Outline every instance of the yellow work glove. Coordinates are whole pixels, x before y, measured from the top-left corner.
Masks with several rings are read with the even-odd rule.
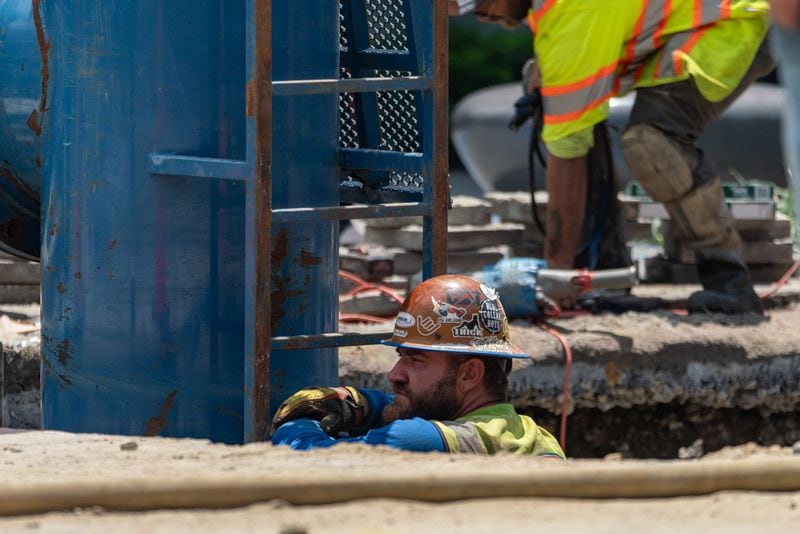
[[[272,421],[271,434],[283,424],[294,419],[307,418],[314,419],[320,422],[321,429],[333,437],[337,437],[343,432],[353,435],[364,422],[367,410],[367,400],[356,388],[350,387],[313,387],[303,389],[294,394],[284,401],[278,409]]]

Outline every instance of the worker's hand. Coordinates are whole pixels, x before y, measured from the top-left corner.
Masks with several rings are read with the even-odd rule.
[[[772,16],[776,24],[786,30],[792,30],[800,28],[800,0],[769,0]]]
[[[321,428],[329,435],[336,437],[342,432],[352,433],[362,425],[366,417],[367,411],[367,401],[356,388],[350,387],[329,388],[325,387],[314,387],[301,390],[294,394],[281,404],[272,421],[271,433],[275,432],[278,427],[291,420],[303,418],[308,418],[320,421]]]

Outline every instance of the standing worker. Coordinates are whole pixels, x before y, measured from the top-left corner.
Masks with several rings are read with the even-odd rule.
[[[786,87],[786,112],[783,125],[784,135],[784,157],[791,173],[790,179],[793,192],[795,215],[795,245],[800,247],[800,233],[797,226],[800,222],[800,0],[770,0],[772,15],[776,25],[775,32],[781,80]]]
[[[277,410],[272,426],[272,443],[299,449],[327,447],[343,442],[383,445],[411,451],[431,451],[492,454],[500,451],[563,459],[564,453],[553,436],[527,416],[519,415],[507,401],[508,381],[512,358],[527,358],[522,350],[509,341],[507,318],[496,292],[471,278],[459,275],[442,275],[423,282],[408,295],[397,316],[393,335],[385,344],[397,347],[398,361],[388,375],[394,391],[392,395],[375,390],[347,387],[303,389],[287,399]]]
[[[622,152],[632,173],[654,200],[664,204],[682,240],[693,249],[703,290],[690,295],[687,306],[691,312],[764,313],[761,302],[753,290],[749,269],[742,259],[740,239],[724,201],[719,172],[707,156],[693,145],[708,123],[723,112],[753,81],[771,71],[774,65],[765,40],[769,24],[766,0],[533,0],[450,0],[451,15],[471,11],[483,20],[509,27],[527,18],[534,33],[534,50],[541,78],[544,118],[542,138],[548,148],[547,171],[548,207],[545,255],[550,268],[572,268],[583,222],[585,205],[587,153],[593,145],[593,126],[608,117],[609,99],[636,89],[636,99],[622,139]]]

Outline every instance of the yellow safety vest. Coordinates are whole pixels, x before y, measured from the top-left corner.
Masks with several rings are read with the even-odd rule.
[[[442,435],[449,453],[460,453],[493,454],[499,452],[506,452],[539,456],[552,456],[564,458],[565,456],[557,440],[546,430],[540,427],[529,417],[517,414],[512,405],[507,403],[502,403],[479,408],[454,421],[432,421]]]
[[[765,0],[535,0],[528,21],[534,33],[534,48],[541,74],[544,111],[544,128],[542,137],[545,142],[557,140],[590,127],[606,118],[610,97],[624,94],[637,87],[655,86],[693,77],[702,95],[710,101],[717,102],[729,95],[742,79],[752,62],[769,26],[768,7]]]

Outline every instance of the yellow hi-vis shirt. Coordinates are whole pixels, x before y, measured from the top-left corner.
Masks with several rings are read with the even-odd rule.
[[[534,49],[541,75],[544,112],[543,140],[547,143],[581,132],[605,119],[608,114],[608,102],[611,97],[624,94],[635,88],[660,85],[693,77],[701,94],[710,101],[717,102],[730,95],[743,78],[768,30],[768,7],[765,0],[535,0],[528,21],[534,33]]]
[[[499,452],[506,452],[539,456],[549,456],[566,458],[557,440],[546,430],[538,426],[530,417],[517,414],[512,405],[508,403],[500,403],[479,408],[454,421],[430,421],[437,427],[445,443],[448,452],[459,453],[493,454]]]

